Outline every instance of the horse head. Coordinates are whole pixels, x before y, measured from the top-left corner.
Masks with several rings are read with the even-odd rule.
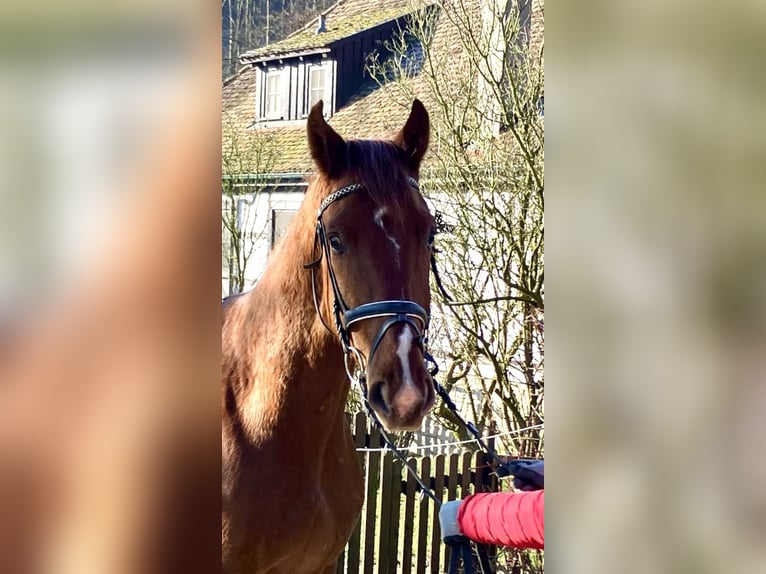
[[[434,400],[433,382],[425,362],[430,303],[429,271],[435,232],[435,221],[420,193],[417,179],[421,162],[428,146],[430,125],[427,110],[415,99],[405,125],[393,140],[344,140],[324,119],[322,101],[316,104],[309,115],[307,125],[309,147],[318,171],[313,188],[318,189],[315,252],[318,256],[313,271],[318,277],[315,293],[320,292],[317,308],[326,325],[335,323],[348,362],[353,362],[367,382],[369,403],[387,430],[410,430],[418,428]]]

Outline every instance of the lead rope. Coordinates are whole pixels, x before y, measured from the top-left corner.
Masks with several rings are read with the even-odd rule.
[[[386,449],[391,451],[400,461],[417,483],[421,498],[428,497],[433,501],[438,512],[442,504],[435,494],[425,483],[403,454],[395,445],[383,427],[369,403],[366,380],[366,376],[359,363],[360,359],[355,354],[356,372],[353,376],[347,364],[346,370],[349,379],[359,387],[366,413],[375,428],[380,434]],[[448,568],[448,574],[458,574],[460,560],[463,559],[463,572],[467,574],[474,573],[472,541],[463,535],[460,539],[445,543],[451,547],[450,560]],[[486,453],[499,460],[496,454],[481,438],[473,424],[469,425],[456,411],[456,406],[447,393],[434,377],[438,372],[438,367],[430,354],[424,351],[425,360],[433,366],[429,370],[438,394],[462,424],[474,432],[479,445],[484,447]],[[481,574],[491,574],[494,570],[490,562],[485,545],[476,543],[476,549],[479,560],[479,566]]]
[[[445,389],[434,379],[434,386],[438,395],[439,395],[454,417],[470,432],[480,449],[496,463],[501,465],[505,462],[498,456],[496,452],[489,444],[485,442],[474,423],[466,421],[457,411],[457,407]]]
[[[457,407],[447,392],[437,381],[435,376],[438,372],[438,365],[429,353],[425,353],[426,361],[430,362],[433,366],[431,373],[435,390],[442,400],[458,421],[470,431],[480,448],[496,462],[500,460],[494,449],[484,442],[474,424],[466,422],[457,411]],[[448,570],[448,574],[457,574],[461,558],[463,562],[463,573],[473,573],[473,542],[466,536],[462,536],[453,542],[444,542],[452,548]],[[475,543],[476,550],[479,560],[479,569],[482,574],[489,574],[495,571],[490,562],[485,544]]]
[[[368,399],[368,388],[366,382],[366,375],[361,369],[357,358],[357,365],[356,374],[352,375],[347,367],[347,373],[352,382],[356,383],[360,390],[365,411],[369,419],[371,420],[374,427],[379,433],[383,441],[385,448],[389,450],[401,461],[418,485],[421,497],[427,496],[440,508],[441,503],[434,493],[423,481],[417,472],[408,461],[405,456],[395,445],[388,433],[386,432],[372,408]]]
[[[333,310],[335,326],[343,348],[345,369],[350,381],[358,385],[362,395],[363,404],[367,415],[383,440],[385,448],[389,450],[399,459],[418,485],[421,498],[426,496],[432,500],[438,510],[442,503],[424,482],[403,454],[395,445],[369,404],[363,355],[351,343],[349,335],[343,325],[342,316],[345,305],[340,294],[333,268],[330,261],[322,219],[322,213],[333,202],[363,187],[361,184],[351,184],[328,196],[321,204],[317,214],[317,226],[314,245],[314,252],[319,248],[319,253],[316,259],[303,266],[311,272],[312,293],[314,305],[322,323],[327,330],[331,331],[320,311],[316,288],[316,271],[319,267],[322,257],[326,254],[331,285],[334,292]],[[497,463],[503,463],[495,451],[484,441],[473,423],[466,422],[457,411],[457,407],[443,387],[436,381],[435,376],[438,372],[438,366],[432,356],[424,349],[425,332],[421,338],[424,359],[432,366],[429,370],[436,391],[459,422],[465,426],[474,437],[479,447]],[[462,540],[449,543],[452,548],[448,574],[458,574],[459,562],[463,558],[465,574],[473,573],[473,555],[471,541],[465,536]],[[490,562],[484,545],[476,544],[481,574],[488,574],[494,571]],[[443,287],[433,253],[429,261],[439,292],[449,301],[453,300]],[[419,191],[419,184],[414,178],[408,177],[408,182]],[[352,356],[356,367],[354,375],[351,371],[349,361]]]

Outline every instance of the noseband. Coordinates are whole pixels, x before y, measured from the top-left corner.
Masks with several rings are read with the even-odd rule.
[[[349,332],[351,327],[366,320],[380,318],[388,318],[378,330],[371,346],[367,363],[371,362],[375,353],[387,331],[394,326],[401,323],[408,325],[416,332],[415,342],[423,353],[428,363],[432,362],[426,350],[427,331],[430,318],[428,312],[416,302],[407,300],[386,300],[367,303],[351,308],[347,306],[342,296],[332,264],[330,248],[323,221],[323,213],[333,203],[351,194],[364,188],[363,184],[354,183],[339,189],[323,200],[317,213],[317,218],[314,248],[315,253],[319,250],[317,258],[309,263],[305,264],[304,268],[311,269],[312,289],[315,308],[324,326],[331,331],[325,321],[319,308],[316,286],[316,271],[323,257],[326,257],[328,273],[334,297],[333,308],[336,329],[345,354],[346,368],[349,377],[353,380],[348,359],[353,356],[356,363],[357,377],[363,376],[365,364],[364,356],[352,343]],[[419,185],[414,178],[408,176],[408,183],[419,190]]]

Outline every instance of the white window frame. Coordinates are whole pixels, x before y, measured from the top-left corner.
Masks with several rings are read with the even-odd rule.
[[[269,120],[280,120],[285,119],[284,115],[285,99],[290,95],[285,93],[285,83],[284,81],[286,70],[282,69],[271,69],[265,71],[263,75],[264,81],[262,113],[262,118]],[[269,92],[270,82],[275,79],[277,86],[277,92]],[[271,96],[276,94],[276,104],[275,109],[270,109]]]
[[[312,78],[315,72],[319,71],[322,75],[324,84],[322,87],[322,94],[318,99],[324,100],[324,116],[329,117],[332,108],[331,97],[330,98],[332,81],[331,72],[331,68],[329,62],[323,62],[318,64],[311,64],[306,67],[305,92],[304,109],[304,116],[307,116],[316,101],[312,103],[312,93],[314,90],[312,83]]]
[[[307,110],[310,110],[316,102],[320,99],[324,100],[325,104],[329,106],[326,96],[328,83],[327,78],[328,75],[326,66],[322,65],[313,65],[309,67],[308,74],[308,101]],[[318,95],[317,100],[313,102],[314,93],[320,90],[314,86],[314,80],[317,75],[322,79],[321,91]]]

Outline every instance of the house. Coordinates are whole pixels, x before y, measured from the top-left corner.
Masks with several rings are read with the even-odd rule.
[[[406,17],[415,10],[410,3],[399,0],[388,0],[372,3],[361,0],[346,0],[337,4],[306,27],[282,41],[245,53],[240,59],[242,64],[252,66],[255,71],[255,124],[264,127],[274,127],[304,120],[315,103],[321,99],[325,104],[325,113],[329,117],[349,103],[368,76],[365,71],[365,58],[374,51],[385,51],[385,43],[391,41],[398,30],[407,26]]]

